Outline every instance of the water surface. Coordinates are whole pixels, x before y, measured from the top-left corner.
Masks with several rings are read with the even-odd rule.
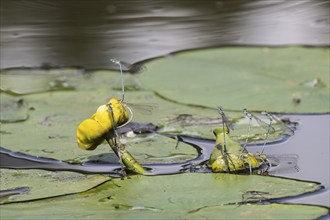
[[[290,1],[274,0],[270,1],[258,0],[249,1],[243,0],[223,1],[219,0],[201,1],[197,0],[165,1],[117,1],[99,0],[93,1],[83,0],[79,1],[53,0],[30,1],[20,0],[1,0],[1,26],[0,41],[1,49],[0,68],[25,66],[56,65],[76,65],[88,68],[114,68],[108,60],[112,57],[132,63],[168,54],[176,51],[206,47],[233,45],[281,46],[288,45],[329,46],[329,12],[330,2],[326,0],[309,0]]]

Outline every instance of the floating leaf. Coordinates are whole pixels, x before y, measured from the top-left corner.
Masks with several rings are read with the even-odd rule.
[[[315,219],[328,214],[327,208],[308,205],[284,204],[270,204],[268,205],[245,205],[237,206],[235,213],[232,206],[222,206],[204,207],[200,209],[191,212],[184,217],[187,219],[263,219],[261,220],[268,219]]]
[[[188,144],[182,142],[178,143],[178,141],[168,137],[162,135],[156,134],[152,134],[148,135],[138,135],[134,137],[127,137],[122,140],[128,144],[127,149],[134,155],[139,162],[144,163],[172,163],[184,161],[189,160],[196,158],[198,154],[195,148]]]
[[[226,47],[222,48],[191,51],[180,53],[169,57],[156,59],[148,63],[148,72],[141,75],[140,79],[148,88],[154,90],[163,97],[173,101],[185,104],[204,106],[214,108],[219,105],[232,110],[241,110],[246,107],[251,110],[294,113],[320,113],[329,112],[329,48],[303,48],[299,47],[277,48]]]
[[[83,77],[77,77],[74,82],[77,86],[75,91],[60,91],[49,93],[40,93],[24,96],[24,100],[35,110],[29,112],[29,120],[19,124],[2,124],[1,129],[7,133],[0,133],[1,141],[1,146],[11,150],[30,154],[35,156],[48,157],[65,161],[84,162],[90,157],[108,154],[107,159],[112,158],[109,162],[118,162],[111,149],[106,144],[91,152],[82,150],[77,147],[75,134],[76,128],[81,121],[93,114],[100,105],[106,103],[112,97],[120,97],[120,92],[112,89],[115,81],[120,79],[118,73],[111,71],[97,71]],[[158,132],[214,139],[212,132],[214,128],[219,127],[219,115],[215,109],[211,109],[182,105],[165,100],[150,91],[127,91],[125,101],[139,104],[148,103],[158,104],[159,108],[150,114],[142,113],[135,111],[133,121],[141,123],[153,123],[159,127]],[[197,155],[197,151],[188,145],[182,144],[175,150],[176,141],[159,135],[154,135],[152,139],[142,138],[138,144],[132,143],[128,149],[140,163],[169,162],[177,162],[192,158]],[[242,113],[227,112],[229,117],[238,123],[232,136],[244,141],[247,130],[248,121],[243,118]],[[192,116],[195,120],[192,125],[187,126],[178,120],[173,120],[183,113]],[[255,141],[263,141],[264,130],[252,130],[250,137]],[[269,136],[269,141],[283,139],[283,134],[279,131]],[[212,121],[208,125],[202,121]]]
[[[54,90],[58,90],[73,89],[74,87],[72,84],[72,78],[81,74],[82,70],[81,69],[69,68],[45,69],[21,68],[13,68],[1,70],[0,74],[1,86],[1,90],[7,92],[21,95],[24,94],[37,93],[50,91]]]
[[[81,219],[151,219],[179,219],[207,217],[212,218],[223,218],[227,219],[231,217],[243,218],[248,216],[266,219],[270,218],[275,219],[282,216],[298,219],[305,218],[309,219],[319,217],[328,213],[328,209],[323,207],[300,205],[280,205],[276,204],[264,205],[239,205],[243,202],[252,202],[298,195],[320,189],[320,185],[315,183],[263,176],[247,176],[223,174],[186,173],[188,174],[146,177],[142,176],[133,176],[123,179],[114,179],[98,187],[83,194],[24,204],[8,205],[1,207],[1,218],[15,218],[19,216],[26,216],[37,219],[46,219],[55,214],[57,218],[65,219],[74,217]]]
[[[8,95],[1,92],[0,95],[0,122],[7,123],[19,122],[27,120],[29,116],[28,111],[28,105],[24,99],[22,99],[14,98]]]
[[[6,190],[13,189],[18,187],[22,188],[23,187],[30,189],[21,194],[12,196],[6,200],[1,202],[3,203],[15,201],[32,200],[58,196],[68,194],[81,192],[85,191],[106,181],[110,179],[109,177],[100,175],[86,175],[70,172],[56,172],[37,170],[12,170],[2,169],[0,172],[1,177],[0,192],[0,196],[2,190]]]

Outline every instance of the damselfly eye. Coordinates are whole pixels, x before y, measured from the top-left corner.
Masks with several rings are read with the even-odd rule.
[[[124,69],[122,70],[127,71],[133,74],[142,72],[146,70],[147,69],[145,65],[137,63],[133,64],[122,61],[120,61],[120,62],[124,68]]]

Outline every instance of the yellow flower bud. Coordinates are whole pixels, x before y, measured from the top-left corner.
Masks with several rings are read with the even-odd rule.
[[[114,118],[114,120],[117,126],[119,126],[125,124],[129,119],[129,114],[127,110],[125,109],[124,104],[120,103],[116,98],[113,98],[109,100],[108,104],[112,107]]]
[[[104,141],[104,136],[106,135],[107,131],[104,127],[99,124],[98,122],[91,118],[89,118],[80,123],[77,128],[76,133],[76,134],[78,145],[81,149],[89,150],[93,150],[100,144]]]
[[[113,120],[116,124],[116,121],[112,119],[112,115],[109,110],[109,107],[105,105],[100,105],[96,112],[92,117],[95,121],[96,121],[107,130],[113,129]]]
[[[101,144],[107,136],[110,137],[114,134],[114,126],[119,126],[124,124],[128,122],[129,118],[129,113],[125,108],[123,104],[113,97],[108,103],[108,105],[103,105],[99,106],[95,114],[78,125],[76,132],[77,141],[80,148],[87,150],[94,150],[97,146]]]

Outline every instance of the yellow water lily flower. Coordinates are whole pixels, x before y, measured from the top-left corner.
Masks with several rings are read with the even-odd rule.
[[[227,129],[217,128],[213,132],[216,138],[216,143],[213,151],[211,155],[209,160],[209,164],[213,172],[235,172],[254,169],[260,167],[263,163],[267,161],[267,157],[263,154],[259,154],[255,155],[245,150],[242,150],[242,146],[237,142],[231,138]],[[224,151],[224,143],[226,143],[227,152]]]
[[[103,105],[99,106],[95,114],[93,114],[90,118],[85,120],[78,125],[76,132],[77,142],[79,147],[86,150],[93,150],[105,140],[105,138],[112,138],[115,132],[114,129],[119,126],[123,125],[130,120],[128,112],[124,105],[116,99],[112,97],[109,101],[107,105]]]

